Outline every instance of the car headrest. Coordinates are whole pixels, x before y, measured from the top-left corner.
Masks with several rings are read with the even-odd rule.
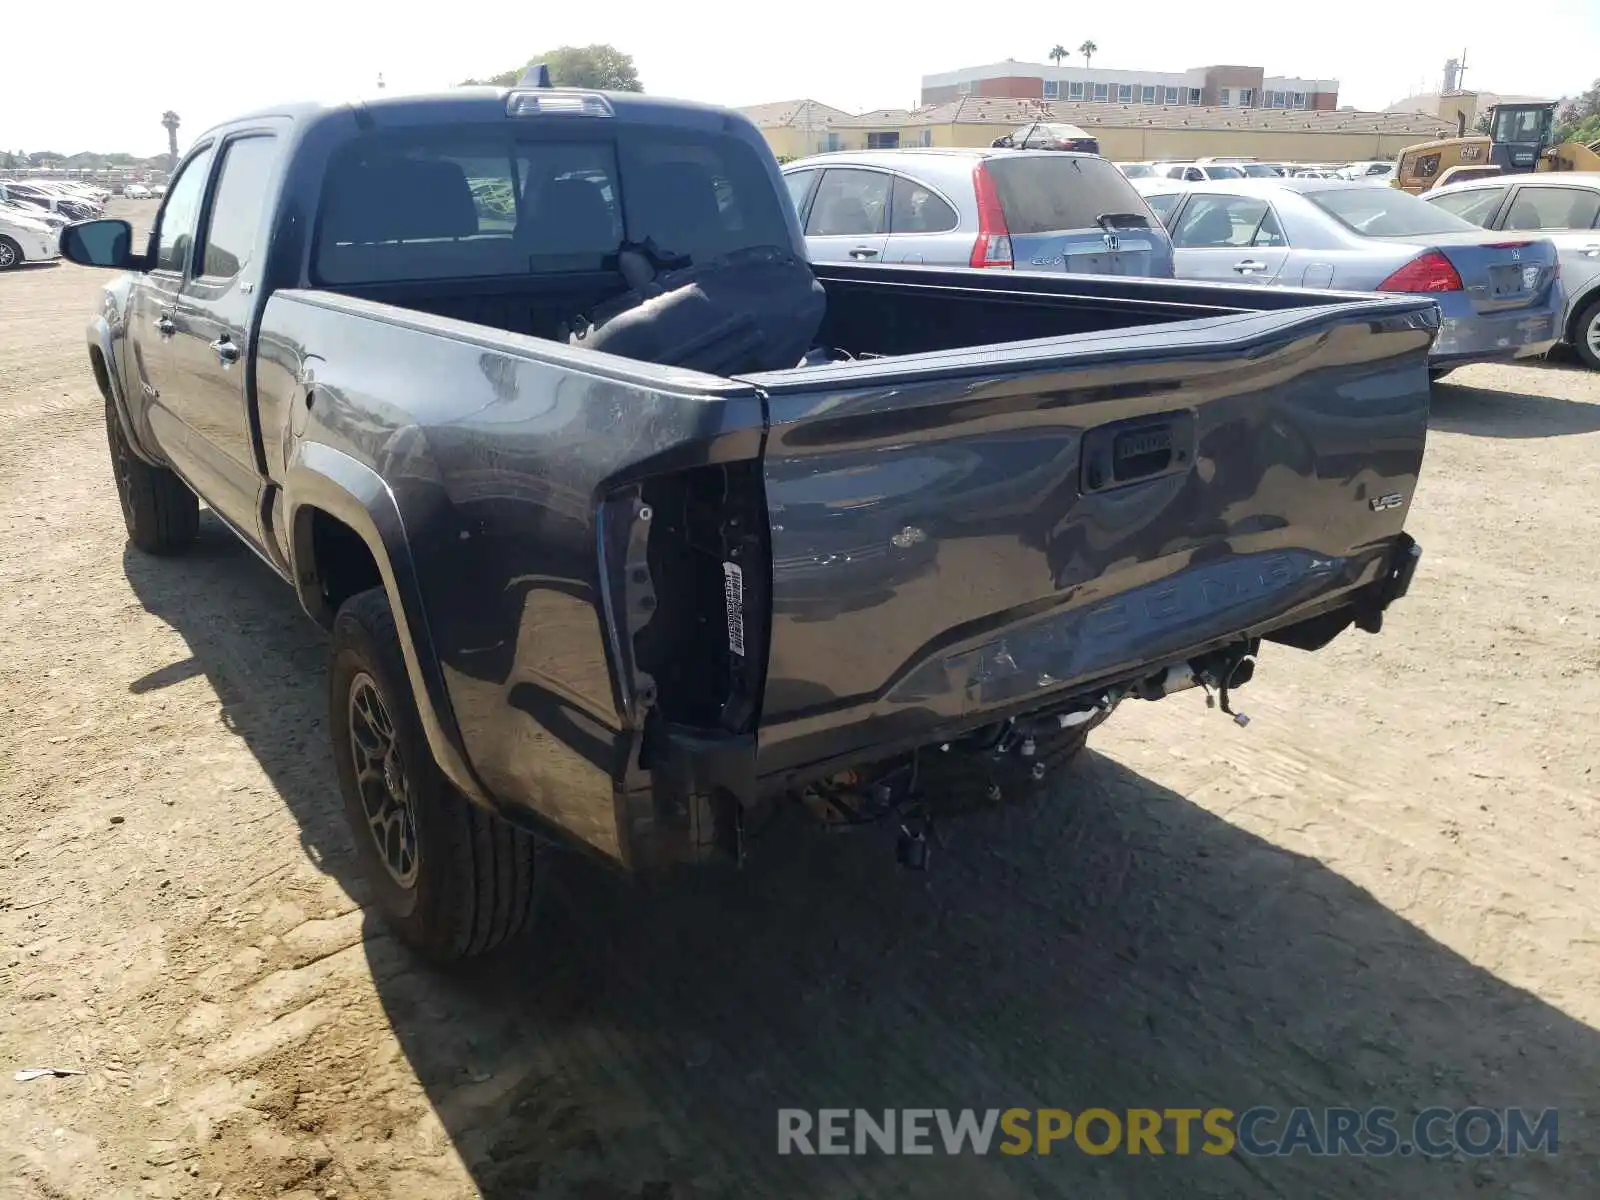
[[[649,169],[642,183],[650,199],[645,209],[649,226],[646,232],[663,250],[702,257],[720,252],[721,212],[712,175],[703,165],[687,161],[658,163]]]
[[[366,243],[474,236],[479,230],[477,208],[462,168],[451,161],[403,159],[347,162],[331,173],[324,217],[326,224],[324,238],[334,243]]]
[[[571,178],[550,181],[540,191],[538,207],[529,220],[528,239],[536,248],[549,247],[550,252],[613,252],[618,248],[620,237],[617,220],[599,185],[587,179]]]

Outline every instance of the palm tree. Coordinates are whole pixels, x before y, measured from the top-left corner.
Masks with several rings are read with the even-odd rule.
[[[1078,48],[1078,52],[1084,55],[1086,68],[1090,65],[1093,55],[1098,52],[1098,47],[1094,41],[1090,40],[1085,40]]]
[[[169,143],[169,158],[168,169],[169,173],[175,169],[178,158],[178,150],[177,133],[181,119],[175,111],[169,110],[162,114],[161,123],[167,132]]]
[[[1069,52],[1062,44],[1058,43],[1053,47],[1048,56],[1055,64],[1059,68],[1062,59],[1068,56]]]

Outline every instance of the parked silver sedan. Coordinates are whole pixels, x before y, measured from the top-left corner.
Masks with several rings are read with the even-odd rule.
[[[1559,337],[1564,298],[1554,244],[1546,237],[1491,233],[1401,190],[1381,184],[1292,178],[1276,180],[1239,180],[1189,184],[1168,180],[1131,181],[1172,233],[1177,277],[1339,290],[1421,293],[1438,302],[1443,318],[1430,361],[1436,375],[1468,362],[1507,359],[1548,349]]]
[[[1498,231],[1537,232],[1556,244],[1568,306],[1561,322],[1562,335],[1589,367],[1600,370],[1600,173],[1563,172],[1489,178],[1432,189],[1421,198],[1481,228]]]

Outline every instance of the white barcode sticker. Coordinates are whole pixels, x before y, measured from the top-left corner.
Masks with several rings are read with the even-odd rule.
[[[745,654],[744,629],[744,595],[742,569],[735,563],[725,561],[723,565],[725,580],[725,597],[729,645],[731,652],[742,658]]]

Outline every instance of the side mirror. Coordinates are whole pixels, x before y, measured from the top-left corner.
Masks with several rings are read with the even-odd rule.
[[[61,253],[68,261],[85,266],[126,270],[141,267],[141,260],[132,253],[132,226],[126,221],[114,219],[101,219],[68,225],[61,232]]]

